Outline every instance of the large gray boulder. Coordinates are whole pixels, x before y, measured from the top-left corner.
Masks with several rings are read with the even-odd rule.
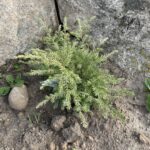
[[[115,49],[119,50],[119,53],[115,61],[122,69],[126,70],[129,75],[133,75],[138,72],[146,72],[150,63],[150,11],[149,13],[150,7],[150,0],[57,0],[58,2],[60,17],[63,22],[64,16],[68,18],[69,25],[74,25],[76,18],[86,19],[92,16],[97,16],[92,26],[93,36],[94,39],[103,38],[109,38],[107,47],[108,51]]]
[[[46,27],[50,26],[52,28],[56,27],[57,23],[55,6],[53,0],[0,0],[0,65],[4,63],[4,62],[7,58],[11,58],[16,54],[20,52],[23,52],[28,49],[34,46],[34,42],[38,41],[38,40],[41,36],[43,32],[44,27],[46,26]]]

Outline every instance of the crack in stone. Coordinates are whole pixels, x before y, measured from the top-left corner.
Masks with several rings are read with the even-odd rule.
[[[60,16],[60,12],[58,2],[59,1],[55,0],[54,1],[56,12],[57,17],[59,25],[62,25],[63,27],[63,23]]]

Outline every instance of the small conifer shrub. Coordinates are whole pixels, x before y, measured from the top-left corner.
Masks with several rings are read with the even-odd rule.
[[[40,102],[37,106],[37,108],[47,104],[49,102],[53,103],[54,107],[60,107],[61,109],[72,110],[78,114],[80,118],[83,125],[86,125],[84,113],[90,112],[94,109],[99,110],[105,117],[110,116],[118,116],[118,111],[113,105],[114,100],[121,95],[129,92],[128,90],[124,89],[119,90],[114,87],[121,82],[121,80],[108,73],[102,66],[103,63],[117,51],[114,51],[106,55],[102,55],[102,48],[96,48],[95,46],[91,46],[94,40],[90,37],[88,33],[90,30],[86,23],[82,23],[79,19],[78,24],[78,28],[72,32],[69,29],[65,21],[63,28],[59,27],[59,29],[54,33],[50,31],[47,36],[43,38],[44,49],[33,49],[31,53],[23,55],[19,55],[18,58],[29,65],[31,69],[29,74],[32,76],[42,76],[46,79],[41,83],[41,89],[49,88],[53,90],[45,96],[45,99]]]

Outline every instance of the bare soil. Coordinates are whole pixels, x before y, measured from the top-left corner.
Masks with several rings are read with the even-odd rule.
[[[51,106],[47,106],[45,109],[37,110],[35,108],[36,104],[43,98],[44,93],[39,90],[39,84],[36,79],[32,78],[28,78],[26,84],[28,88],[30,99],[27,109],[23,112],[19,112],[11,109],[7,101],[7,97],[0,97],[0,150],[150,150],[150,114],[146,111],[145,104],[145,94],[143,84],[144,76],[142,73],[136,75],[133,77],[128,77],[128,80],[124,83],[126,87],[129,87],[135,91],[135,98],[124,98],[116,103],[117,107],[118,107],[125,113],[126,119],[124,123],[120,120],[106,119],[95,113],[89,120],[89,126],[86,130],[80,127],[83,135],[83,137],[73,142],[69,143],[66,142],[62,134],[63,129],[67,128],[71,126],[76,122],[78,122],[78,119],[70,113],[63,112],[58,110],[53,110]],[[53,117],[58,115],[65,115],[67,119],[62,130],[57,132],[52,129],[50,125]],[[111,71],[119,76],[122,76],[122,71],[117,68],[113,68]],[[2,70],[6,73],[2,67],[1,72]]]

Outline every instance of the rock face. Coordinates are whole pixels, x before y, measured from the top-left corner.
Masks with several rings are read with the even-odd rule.
[[[150,50],[150,12],[149,14],[150,6],[150,0],[75,0],[55,0],[58,4],[59,15],[62,23],[64,17],[68,18],[69,25],[73,26],[77,18],[86,19],[96,15],[96,19],[93,23],[92,28],[93,38],[97,39],[100,38],[109,38],[107,48],[109,52],[115,49],[119,49],[119,54],[115,60],[118,65],[123,69],[127,70],[128,74],[134,75],[135,72],[139,71],[141,72],[149,70]],[[56,8],[53,0],[11,0],[1,0],[0,3],[0,65],[8,58],[10,58],[19,52],[23,52],[28,49],[34,46],[34,42],[38,41],[42,32],[44,26],[49,26],[52,28],[56,27],[58,24],[56,12]]]
[[[20,86],[22,87],[14,87],[11,91],[8,98],[9,103],[10,107],[16,110],[19,110],[20,111],[25,109],[28,103],[29,97],[28,98],[28,93],[27,89],[25,85]]]
[[[38,41],[43,32],[42,32],[44,27],[46,26],[46,27],[50,26],[52,28],[56,27],[57,23],[55,6],[53,0],[1,0],[0,3],[0,65],[3,64],[6,59],[11,57],[20,52],[23,52],[28,49],[34,46],[34,42]]]
[[[74,25],[76,18],[86,19],[92,16],[97,16],[92,26],[93,38],[97,39],[98,38],[109,38],[107,47],[108,51],[115,49],[119,50],[119,53],[116,59],[116,63],[123,69],[125,69],[131,76],[138,71],[142,72],[147,70],[150,63],[150,12],[149,14],[150,6],[150,0],[75,0],[77,1],[71,0],[58,0],[58,2],[60,13],[60,17],[62,21],[64,17],[68,18],[69,25]]]

